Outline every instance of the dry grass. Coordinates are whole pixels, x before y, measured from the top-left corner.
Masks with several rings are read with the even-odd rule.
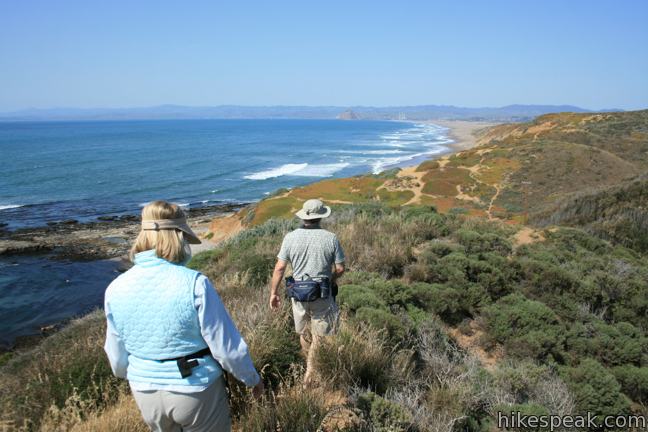
[[[244,414],[234,422],[233,430],[243,432],[267,432],[271,431],[294,432],[314,432],[318,431],[327,411],[326,406],[327,394],[320,388],[303,389],[300,383],[295,380],[282,385],[261,402],[250,404]]]
[[[45,419],[48,430],[58,429],[65,430],[71,424],[84,418],[85,414],[102,410],[106,406],[115,402],[126,387],[124,382],[113,377],[102,347],[105,333],[105,319],[102,312],[98,311],[74,321],[63,330],[47,339],[33,350],[16,356],[0,370],[0,421],[15,430],[37,430]]]
[[[343,319],[339,333],[333,337],[326,339],[318,349],[315,364],[321,380],[331,389],[347,389],[353,386],[357,386],[383,392],[388,388],[394,376],[392,369],[395,357],[395,352],[388,348],[383,334],[372,329],[350,325]]]
[[[102,412],[98,413],[94,412],[90,414],[86,420],[76,424],[71,428],[71,432],[144,432],[149,431],[148,427],[143,421],[139,410],[132,396],[123,393],[117,402]]]

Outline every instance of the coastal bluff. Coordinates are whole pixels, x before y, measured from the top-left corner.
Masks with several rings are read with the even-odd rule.
[[[611,187],[619,187],[636,182],[648,167],[648,157],[645,150],[648,146],[648,110],[630,112],[546,114],[531,121],[468,129],[460,135],[465,142],[467,136],[473,137],[470,145],[460,144],[465,150],[426,161],[417,166],[391,170],[375,175],[368,174],[348,178],[328,179],[300,187],[280,190],[233,216],[239,220],[242,228],[261,224],[272,218],[292,218],[305,199],[318,198],[332,205],[367,203],[381,203],[395,208],[411,205],[433,206],[441,213],[463,214],[517,225],[534,224],[545,225],[551,221],[551,212],[560,206],[563,215],[569,215],[570,200],[580,194],[598,194]],[[648,220],[637,200],[634,213],[639,212],[640,216],[623,219],[638,226]],[[561,217],[577,227],[577,218],[570,215]],[[212,226],[216,235],[221,222],[215,221]],[[227,223],[227,232],[236,224],[230,219]],[[445,125],[453,132],[453,122],[441,122]],[[632,203],[624,202],[626,208],[632,208]]]

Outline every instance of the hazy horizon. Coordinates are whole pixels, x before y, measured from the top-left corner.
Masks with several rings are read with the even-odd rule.
[[[365,106],[380,107],[438,105],[481,108],[514,105],[572,105],[593,110],[612,109],[634,110],[648,107],[648,56],[641,55],[648,43],[648,2],[617,3],[606,1],[550,1],[537,9],[511,0],[466,4],[415,1],[407,4],[335,1],[319,4],[290,1],[278,3],[217,4],[200,1],[187,5],[118,1],[102,4],[72,0],[61,3],[28,1],[0,3],[0,112],[58,108],[101,109],[153,107],[161,105],[204,106]]]
[[[392,105],[371,105],[367,104],[347,105],[303,104],[296,105],[276,104],[263,104],[255,105],[233,104],[195,105],[187,105],[171,103],[162,103],[153,105],[127,106],[89,106],[85,107],[75,106],[31,106],[13,110],[0,111],[0,114],[34,110],[131,110],[167,107],[198,108],[211,108],[230,107],[253,108],[295,108],[299,107],[308,108],[337,108],[341,109],[368,108],[388,109],[391,108],[408,107],[443,106],[459,108],[478,109],[493,109],[504,108],[514,106],[553,106],[560,107],[565,106],[581,108],[590,111],[597,111],[615,110],[632,111],[648,109],[648,102],[643,106],[632,109],[625,109],[613,106],[597,107],[591,107],[568,103],[562,104],[537,104],[525,103],[501,105],[473,105],[441,104],[431,103]]]

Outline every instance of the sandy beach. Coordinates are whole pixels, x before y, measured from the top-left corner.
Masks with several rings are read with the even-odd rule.
[[[431,120],[426,122],[438,125],[449,129],[448,135],[454,142],[449,145],[453,153],[469,149],[473,147],[477,144],[477,138],[474,134],[482,129],[496,125],[497,123],[474,121],[452,120]]]

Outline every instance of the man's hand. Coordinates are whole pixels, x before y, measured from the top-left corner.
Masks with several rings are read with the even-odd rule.
[[[262,398],[264,390],[264,385],[263,380],[259,380],[259,382],[252,389],[252,393],[254,397],[256,400],[260,400]]]
[[[273,310],[277,310],[281,305],[281,301],[279,296],[275,294],[270,296],[270,308]]]

